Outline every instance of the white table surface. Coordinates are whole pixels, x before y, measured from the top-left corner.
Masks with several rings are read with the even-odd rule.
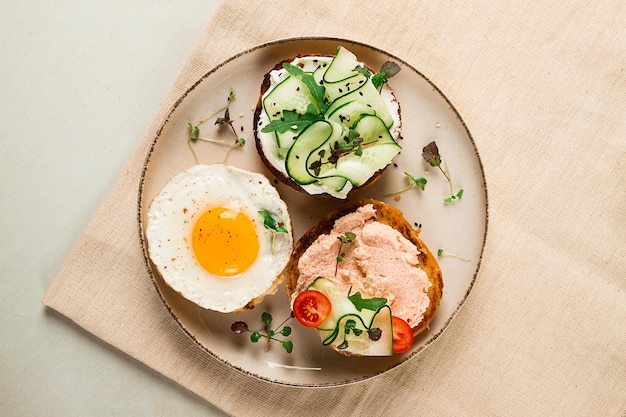
[[[224,414],[193,394],[77,327],[61,316],[44,308],[40,300],[65,258],[121,171],[197,41],[202,30],[218,6],[219,1],[121,0],[20,0],[0,3],[0,168],[0,236],[0,416],[128,416],[149,415],[220,416]]]

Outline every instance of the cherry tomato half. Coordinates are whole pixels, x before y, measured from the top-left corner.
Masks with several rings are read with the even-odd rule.
[[[409,324],[401,318],[392,315],[393,343],[393,353],[400,353],[404,352],[409,349],[412,345],[414,340],[413,330]]]
[[[316,290],[305,290],[294,299],[293,309],[295,317],[304,326],[313,328],[318,326],[327,318],[331,311],[332,307],[331,303],[327,296],[321,292]]]

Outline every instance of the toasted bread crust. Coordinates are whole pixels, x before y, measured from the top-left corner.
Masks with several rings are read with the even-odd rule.
[[[259,124],[261,112],[263,111],[263,97],[270,87],[270,75],[271,71],[278,70],[282,68],[283,63],[288,63],[297,58],[303,57],[303,55],[298,55],[279,62],[269,71],[265,74],[261,85],[260,92],[253,118],[253,132],[256,148],[261,160],[267,169],[281,182],[287,185],[293,189],[303,194],[310,195],[301,186],[301,185],[275,167],[269,160],[266,155],[258,134],[261,127]],[[348,194],[351,194],[366,188],[375,182],[383,173],[387,167],[384,167],[373,174],[365,183],[360,186],[352,188]],[[326,193],[324,193],[317,196],[328,198],[335,198]],[[318,54],[306,55],[309,56],[322,56]]]
[[[355,211],[360,207],[371,203],[376,211],[376,220],[393,228],[414,244],[420,252],[418,256],[420,268],[425,271],[431,283],[428,293],[430,301],[428,308],[424,313],[423,320],[412,329],[415,336],[427,328],[432,320],[440,304],[443,288],[443,280],[441,270],[436,258],[420,238],[418,229],[414,229],[404,217],[400,210],[381,201],[370,199],[363,199],[347,203],[326,215],[312,227],[295,243],[291,258],[286,269],[286,289],[290,299],[295,292],[299,276],[298,263],[304,253],[320,235],[330,233],[336,220]]]

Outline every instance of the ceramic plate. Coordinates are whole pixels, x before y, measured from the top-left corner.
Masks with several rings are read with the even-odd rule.
[[[275,383],[296,386],[332,386],[352,383],[372,378],[415,357],[439,337],[468,297],[479,269],[487,228],[487,195],[482,166],[473,140],[461,117],[440,90],[421,73],[403,60],[373,47],[347,40],[327,38],[298,38],[264,44],[236,55],[208,72],[177,101],[155,139],[144,169],[140,192],[139,213],[142,241],[147,209],[152,199],[171,177],[195,164],[195,158],[188,145],[189,123],[196,124],[226,105],[230,92],[236,96],[229,103],[230,116],[239,135],[247,140],[245,145],[230,152],[227,163],[249,170],[262,173],[274,180],[262,163],[256,151],[253,135],[253,112],[257,102],[263,76],[279,61],[300,54],[333,55],[339,45],[345,46],[371,68],[378,69],[387,60],[394,60],[403,69],[389,81],[401,105],[403,120],[402,151],[374,185],[354,195],[350,199],[369,197],[379,199],[399,208],[410,222],[422,228],[421,237],[435,254],[440,249],[464,257],[443,256],[439,258],[445,284],[441,305],[428,330],[416,337],[413,347],[406,353],[383,358],[345,357],[323,346],[317,334],[291,319],[293,352],[288,354],[279,343],[272,343],[268,351],[265,343],[252,344],[247,335],[236,335],[229,330],[233,321],[246,321],[251,328],[262,328],[261,312],[269,312],[277,323],[290,316],[288,299],[282,284],[276,295],[266,297],[263,303],[251,311],[229,314],[207,311],[186,300],[169,288],[155,271],[147,256],[146,261],[159,294],[182,329],[209,354],[221,361],[252,376]],[[343,201],[304,196],[278,183],[277,188],[289,208],[296,240],[321,217]],[[443,202],[452,193],[443,175],[422,159],[422,147],[435,140],[452,176],[454,191],[464,190],[461,201]],[[200,163],[223,162],[227,148],[219,145],[196,142],[192,145]],[[405,172],[428,179],[425,191],[414,188],[406,192],[397,200],[387,194],[407,184]],[[232,131],[213,125],[220,112],[201,126],[201,135],[233,141]]]

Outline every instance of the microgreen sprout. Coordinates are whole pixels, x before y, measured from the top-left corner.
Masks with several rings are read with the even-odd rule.
[[[195,124],[188,122],[187,125],[189,129],[188,145],[194,157],[195,161],[199,164],[199,160],[192,145],[192,142],[202,141],[220,145],[227,146],[228,148],[223,161],[225,164],[232,150],[245,144],[245,139],[238,135],[234,127],[233,122],[230,118],[229,106],[231,101],[235,98],[235,94],[231,91],[227,99],[227,104],[208,117],[200,120]],[[218,117],[214,124],[220,126],[225,124],[229,126],[234,136],[234,142],[225,141],[225,140],[202,137],[200,134],[200,125],[211,119],[221,112],[225,112],[222,117]]]
[[[264,227],[267,229],[272,231],[272,235],[271,250],[274,254],[274,246],[275,240],[277,233],[288,233],[288,229],[284,227],[284,225],[278,223],[270,214],[265,211],[258,211],[258,213],[264,220]]]
[[[433,141],[427,145],[423,148],[423,152],[422,157],[433,167],[437,167],[442,173],[445,177],[448,182],[450,189],[450,196],[444,199],[444,202],[449,203],[457,199],[461,199],[464,191],[465,190],[461,189],[457,192],[454,191],[453,184],[451,177],[450,171],[445,163],[444,164],[445,170],[442,166],[442,160],[436,143]]]
[[[349,319],[345,321],[344,330],[344,338],[343,342],[339,345],[338,344],[337,349],[341,349],[339,350],[346,349],[348,346],[348,342],[346,338],[346,337],[351,331],[355,336],[359,336],[362,334],[363,330],[356,327],[357,322],[353,319]]]
[[[449,256],[447,257],[452,257],[468,262],[472,260],[468,258],[451,252],[445,251],[446,250],[440,248],[437,252],[438,257]]]
[[[373,85],[378,89],[384,84],[392,77],[398,73],[402,69],[397,63],[390,61],[386,61],[381,67],[380,72],[373,75],[372,80]],[[365,67],[358,65],[353,70],[369,78],[370,74],[369,70]]]
[[[238,321],[231,324],[231,331],[236,334],[250,333],[250,339],[252,343],[258,343],[262,338],[266,338],[266,345],[265,349],[267,352],[270,348],[272,340],[280,343],[287,353],[291,353],[293,349],[293,343],[289,340],[283,339],[279,339],[275,336],[280,335],[284,337],[288,337],[292,331],[291,327],[284,324],[293,317],[293,313],[277,327],[274,329],[269,328],[273,318],[271,314],[267,312],[262,312],[261,319],[264,325],[263,329],[259,331],[251,330],[246,322]]]
[[[346,253],[342,251],[344,244],[348,244],[352,242],[356,239],[356,235],[352,232],[348,231],[343,235],[337,237],[340,242],[339,252],[336,258],[335,275],[337,274],[338,264],[344,260]]]
[[[427,183],[427,179],[422,177],[418,178],[414,177],[409,172],[404,172],[405,176],[409,179],[409,184],[406,186],[394,192],[387,194],[388,196],[395,195],[399,194],[408,190],[415,187],[419,187],[423,191]]]
[[[378,141],[377,139],[366,142],[364,140],[356,130],[350,129],[347,135],[343,139],[343,141],[335,141],[333,145],[330,149],[329,156],[324,160],[326,156],[326,149],[323,149],[318,152],[319,159],[312,162],[308,167],[317,177],[320,173],[321,169],[324,164],[336,165],[341,157],[353,154],[357,156],[362,156],[364,147],[375,145]]]
[[[400,66],[396,62],[388,61],[383,64],[379,73],[375,74],[372,78],[372,82],[377,89],[387,82],[389,78],[393,77],[395,75],[401,70]]]

